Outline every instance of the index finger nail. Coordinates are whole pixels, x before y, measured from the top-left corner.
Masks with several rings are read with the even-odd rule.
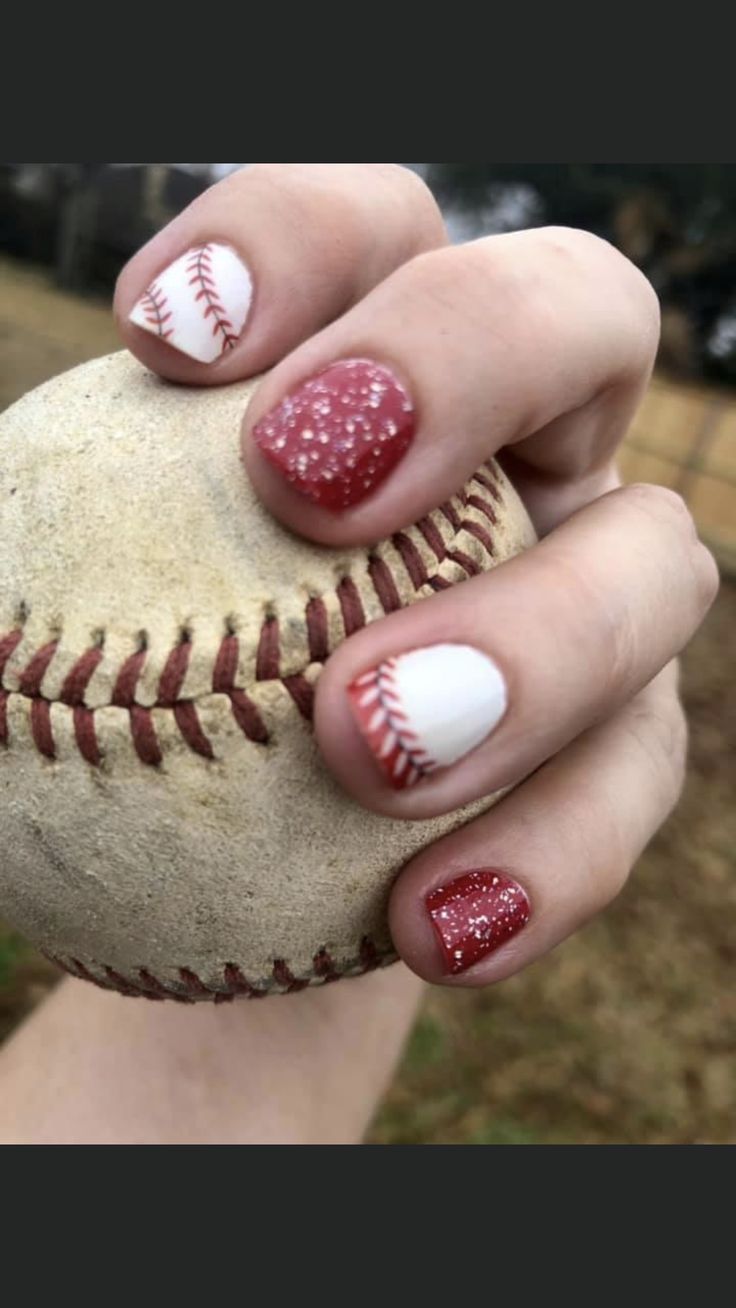
[[[250,273],[238,255],[228,246],[212,241],[191,248],[165,268],[149,285],[130,313],[129,320],[142,329],[164,340],[174,348],[200,362],[211,363],[236,345],[249,313],[253,289]]]

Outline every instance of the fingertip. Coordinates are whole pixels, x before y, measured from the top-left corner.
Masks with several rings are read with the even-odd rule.
[[[405,963],[422,979],[433,984],[476,987],[486,985],[516,970],[514,941],[530,921],[532,909],[527,891],[519,881],[501,868],[489,866],[461,870],[450,868],[442,875],[431,856],[425,865],[421,855],[401,873],[393,889],[389,909],[389,924],[394,942]]]

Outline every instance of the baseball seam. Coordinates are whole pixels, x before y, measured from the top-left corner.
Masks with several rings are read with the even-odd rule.
[[[16,676],[17,688],[4,683],[7,665],[24,635],[21,624],[0,637],[0,747],[12,748],[9,708],[15,699],[30,703],[30,736],[37,752],[50,761],[58,759],[51,714],[52,705],[64,705],[72,712],[74,740],[80,756],[92,767],[100,767],[104,761],[95,726],[96,709],[85,704],[85,691],[103,655],[104,635],[75,661],[55,698],[43,694],[42,683],[60,644],[58,636],[37,649]],[[126,658],[115,677],[111,705],[128,713],[130,735],[138,759],[146,766],[159,767],[164,755],[156,730],[154,710],[171,711],[181,737],[191,751],[209,762],[216,758],[213,746],[202,727],[195,698],[181,697],[192,649],[191,638],[187,631],[170,651],[158,681],[156,702],[143,705],[135,695],[148,653],[144,644]],[[304,611],[310,663],[287,676],[280,673],[279,617],[271,613],[262,623],[256,657],[255,682],[281,682],[302,718],[311,721],[315,689],[306,674],[310,665],[324,663],[331,651],[326,595],[309,598]],[[267,745],[272,738],[266,721],[249,690],[235,685],[239,658],[239,637],[228,627],[213,662],[211,692],[228,698],[233,719],[244,736],[255,745]],[[449,502],[440,509],[455,534],[448,545],[430,516],[415,525],[440,566],[448,560],[459,565],[468,576],[479,574],[481,567],[466,551],[457,548],[458,537],[466,531],[491,558],[495,551],[491,533],[481,524],[461,514]],[[405,532],[397,532],[391,540],[414,588],[440,590],[452,584],[447,578],[429,571],[417,546]],[[368,554],[366,573],[384,613],[402,607],[397,577],[385,559]],[[352,577],[344,576],[334,590],[346,638],[367,623],[359,589]],[[480,495],[464,490],[456,496],[462,506],[481,512],[492,524],[497,520],[492,505]],[[490,476],[480,471],[471,479],[498,503],[501,498],[489,463]]]
[[[331,983],[350,976],[358,976],[385,966],[396,960],[397,954],[393,947],[379,949],[367,935],[361,940],[358,956],[354,961],[338,966],[325,946],[315,953],[310,971],[296,976],[282,958],[273,961],[270,978],[255,982],[249,981],[238,964],[228,963],[222,967],[222,979],[217,984],[206,985],[194,969],[184,966],[178,967],[178,980],[164,982],[146,967],[137,968],[134,975],[123,973],[110,965],[95,961],[88,965],[76,957],[45,953],[49,961],[76,978],[88,981],[102,989],[120,992],[127,997],[138,997],[156,1001],[170,998],[179,1003],[191,1003],[206,999],[217,1003],[230,1002],[238,997],[258,999],[273,994],[294,993],[310,986]]]

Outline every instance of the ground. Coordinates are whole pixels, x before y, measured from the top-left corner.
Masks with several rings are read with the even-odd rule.
[[[733,753],[736,736],[736,684],[733,673],[736,638],[736,582],[726,579],[710,616],[684,656],[683,689],[692,734],[686,788],[678,808],[641,859],[626,890],[606,913],[520,976],[485,992],[433,990],[428,996],[399,1073],[372,1128],[371,1140],[381,1143],[731,1143],[736,1136],[736,994],[732,983],[736,952],[736,807],[733,802]],[[67,298],[50,287],[43,272],[0,262],[0,409],[33,385],[75,363],[118,347],[107,305]],[[25,944],[0,927],[0,1040],[55,984],[57,973]],[[723,422],[723,398],[699,392],[689,392],[689,402],[710,421]],[[723,532],[736,515],[728,506],[720,483],[716,528]],[[653,400],[672,406],[673,392],[657,381],[648,410],[654,420]],[[676,450],[666,450],[666,430],[656,457],[677,463]],[[627,475],[645,476],[629,453]],[[734,448],[722,441],[722,459]],[[638,442],[647,444],[640,419]]]

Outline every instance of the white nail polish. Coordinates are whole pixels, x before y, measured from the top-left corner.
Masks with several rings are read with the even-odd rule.
[[[508,702],[504,677],[490,658],[470,646],[456,644],[440,644],[411,651],[387,660],[352,683],[347,690],[355,715],[369,746],[391,784],[398,789],[414,784],[424,775],[454,763],[483,741],[502,719]]]
[[[129,317],[131,322],[159,337],[183,353],[201,362],[210,363],[235,346],[248,316],[253,290],[250,274],[238,255],[229,246],[211,242],[191,248],[154,279],[134,307]]]

